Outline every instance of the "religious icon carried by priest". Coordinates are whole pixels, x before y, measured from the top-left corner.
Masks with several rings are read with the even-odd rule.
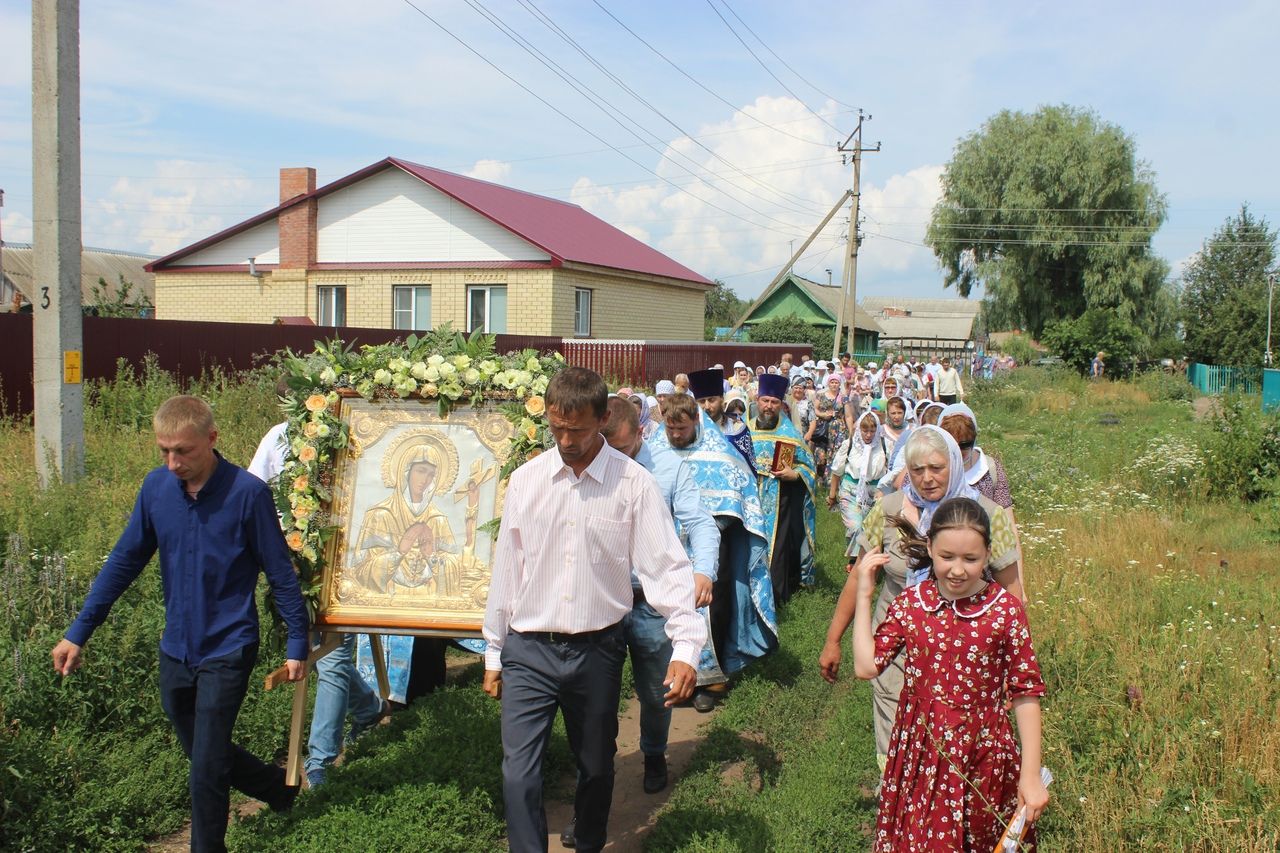
[[[758,475],[757,480],[769,547],[769,566],[777,603],[785,603],[797,589],[814,583],[814,540],[816,524],[815,499],[816,477],[813,457],[801,434],[785,411],[788,383],[785,377],[766,374],[760,377],[757,419],[749,424]]]

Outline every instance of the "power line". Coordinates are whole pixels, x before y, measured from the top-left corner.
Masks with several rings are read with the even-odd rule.
[[[606,146],[638,167],[652,174],[660,180],[695,199],[713,208],[766,230],[776,230],[769,226],[760,224],[699,197],[676,185],[639,161],[612,145],[606,140],[574,119],[527,86],[506,72],[446,27],[439,21],[410,0],[403,1],[431,23],[505,78],[573,125],[600,143]]]
[[[645,140],[646,133],[657,140],[657,136],[630,117],[610,104],[601,96],[549,57],[503,21],[500,17],[486,9],[475,0],[463,0],[474,10],[523,50],[542,64],[624,130],[642,142],[646,142],[653,151],[687,173],[696,176],[695,172],[668,155],[666,151]],[[724,195],[737,204],[745,204],[723,189],[707,183],[709,188]],[[759,213],[762,217],[789,228],[794,226],[767,213]],[[706,204],[711,203],[682,188],[681,191]],[[748,190],[743,190],[771,204],[777,204]],[[648,170],[665,181],[656,171]],[[413,5],[409,0],[404,1]]]
[[[644,97],[598,60],[576,40],[530,0],[516,0],[533,16],[590,62],[597,69],[641,104],[665,121],[673,128],[708,154],[759,186],[784,198],[789,196],[793,203],[797,200],[811,209],[805,211],[795,210],[812,215],[815,207],[811,201],[762,181],[746,173],[738,166],[713,149],[697,140],[677,122]]]
[[[742,45],[770,76],[789,94],[804,106],[812,114],[837,133],[841,133],[840,129],[834,125],[823,116],[810,108],[805,101],[801,98],[781,80],[755,52],[720,12],[715,5],[713,0],[706,0],[707,4]]]
[[[852,105],[843,102],[827,93],[802,75],[781,56],[772,49],[736,12],[729,4],[727,0],[721,0],[722,5],[726,8],[769,53],[798,78],[824,97],[840,105],[855,109]]]
[[[642,44],[678,72],[707,93],[737,113],[744,115],[762,128],[770,130],[804,143],[824,148],[828,147],[827,143],[814,141],[783,130],[775,124],[767,123],[736,105],[704,84],[624,23],[598,0],[593,0],[595,5]]]

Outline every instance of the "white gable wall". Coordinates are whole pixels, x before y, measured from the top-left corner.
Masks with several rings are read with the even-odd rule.
[[[388,168],[366,179],[320,198],[318,212],[317,263],[336,263],[442,261],[449,262],[530,260],[547,261],[551,256],[506,229],[418,179],[396,168]]]
[[[277,264],[279,260],[279,232],[277,220],[273,218],[248,230],[231,236],[215,244],[174,261],[170,266],[240,265],[248,268],[248,258],[253,257],[256,264]]]

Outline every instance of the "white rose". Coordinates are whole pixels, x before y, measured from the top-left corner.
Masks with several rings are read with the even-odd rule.
[[[474,368],[468,368],[463,375],[463,379],[466,384],[473,385],[477,384],[481,378],[480,372]]]
[[[453,364],[458,370],[463,370],[469,367],[471,363],[471,358],[465,354],[456,355],[452,360]]]
[[[418,380],[422,380],[426,378],[427,370],[427,366],[424,362],[420,361],[413,364],[411,370],[412,375]]]
[[[386,369],[378,369],[374,375],[374,381],[376,384],[387,385],[392,384],[393,378],[391,372]]]
[[[433,365],[426,368],[423,378],[430,382],[436,382],[441,379],[439,367]]]
[[[320,375],[320,381],[325,384],[332,385],[337,381],[337,374],[331,365],[330,367],[325,368]]]
[[[538,358],[531,356],[527,361],[525,366],[527,370],[533,373],[539,372],[541,368]]]
[[[427,363],[433,366],[437,366],[441,365],[445,361],[444,357],[438,354],[434,354],[428,358]]]
[[[439,369],[441,376],[447,379],[456,375],[457,369],[454,365],[447,362],[440,364]]]

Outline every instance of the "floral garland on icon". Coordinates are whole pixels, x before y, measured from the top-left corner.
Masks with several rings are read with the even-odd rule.
[[[283,471],[274,484],[275,501],[312,617],[323,577],[325,545],[337,528],[328,512],[337,456],[349,441],[348,425],[339,418],[340,397],[356,395],[369,400],[416,399],[437,401],[441,417],[456,406],[494,403],[514,426],[510,454],[499,475],[504,481],[514,469],[551,446],[543,395],[553,375],[565,366],[562,354],[546,356],[531,349],[499,355],[496,351],[496,336],[476,333],[466,337],[446,326],[423,335],[411,335],[403,341],[353,348],[339,341],[317,342],[313,352],[301,356],[286,349],[278,361],[289,393],[281,398],[281,407],[287,418],[288,447]]]

